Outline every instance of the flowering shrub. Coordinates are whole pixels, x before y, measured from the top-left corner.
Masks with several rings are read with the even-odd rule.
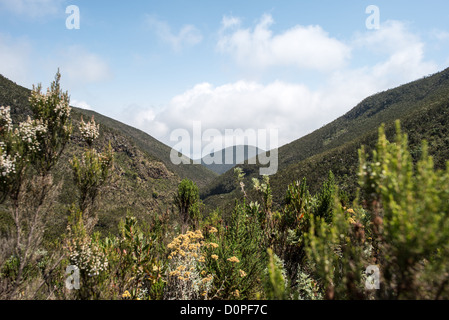
[[[8,106],[9,107],[0,106],[0,134],[3,134],[7,132],[12,131],[13,126],[12,124],[12,120],[10,114],[10,107]]]
[[[105,295],[105,289],[110,271],[108,258],[106,249],[99,237],[99,234],[89,235],[83,223],[82,212],[75,211],[69,219],[69,223],[67,229],[67,236],[64,243],[65,254],[68,259],[68,263],[77,267],[80,271],[80,289],[74,292],[75,296],[80,299],[98,299]]]
[[[407,136],[401,132],[398,121],[395,142],[388,142],[382,126],[379,130],[379,139],[370,161],[362,148],[359,153],[360,161],[359,175],[361,190],[365,200],[363,209],[355,202],[353,208],[344,208],[335,196],[331,222],[324,217],[314,217],[311,221],[310,231],[307,235],[307,252],[313,274],[319,279],[326,299],[438,299],[448,296],[447,281],[449,254],[449,194],[446,189],[449,184],[449,163],[445,171],[435,170],[432,158],[427,155],[427,145],[423,141],[421,158],[415,165],[408,149]],[[366,268],[375,264],[379,269],[379,290],[368,291],[365,284],[367,279]]]
[[[266,266],[267,257],[266,252],[263,248],[265,246],[263,232],[259,223],[258,214],[253,212],[249,205],[244,204],[236,204],[228,225],[223,227],[207,227],[207,245],[204,247],[206,252],[205,256],[207,272],[213,275],[212,291],[214,292],[214,297],[221,299],[247,299],[256,298],[259,293],[263,290],[261,281],[263,272]]]
[[[120,239],[107,238],[109,255],[112,268],[111,276],[113,284],[118,287],[120,291],[127,290],[129,295],[124,298],[137,299],[160,299],[162,295],[165,284],[162,275],[165,269],[161,262],[157,260],[157,250],[155,238],[149,234],[144,234],[138,227],[137,219],[131,216],[127,216],[121,229],[122,234]]]
[[[213,275],[207,272],[205,268],[205,258],[203,248],[208,245],[203,241],[204,237],[201,231],[199,230],[194,232],[189,230],[186,234],[182,234],[175,238],[166,248],[170,250],[169,259],[168,277],[166,291],[166,299],[186,300],[199,299],[208,299],[211,289]]]
[[[55,79],[45,94],[41,94],[41,84],[33,88],[29,99],[32,116],[25,121],[17,124],[12,123],[9,107],[0,107],[0,200],[2,204],[6,199],[14,226],[11,238],[15,240],[12,245],[14,254],[17,259],[18,263],[15,279],[11,279],[4,285],[7,298],[13,298],[20,297],[19,292],[26,284],[28,269],[33,269],[37,275],[41,272],[38,261],[39,257],[38,253],[48,221],[54,212],[50,209],[52,204],[56,201],[58,184],[53,182],[52,170],[58,161],[69,140],[71,132],[70,108],[68,94],[61,91],[59,83],[60,75],[58,70]]]
[[[40,144],[40,149],[39,156],[35,158],[36,168],[42,172],[46,172],[50,171],[58,160],[68,141],[72,132],[72,126],[70,117],[71,111],[69,93],[61,91],[60,82],[61,75],[58,71],[55,77],[55,81],[52,82],[50,88],[47,88],[46,94],[42,93],[42,85],[33,86],[29,100],[31,109],[36,120],[40,122],[36,125],[46,126],[46,130],[45,135],[37,136]]]
[[[32,120],[29,116],[26,121],[20,123],[18,128],[15,130],[15,134],[20,138],[25,149],[24,151],[32,154],[41,151],[41,141],[43,140],[44,136],[47,132],[47,127],[42,120]]]
[[[92,116],[92,120],[86,123],[85,123],[81,117],[80,128],[81,135],[90,147],[91,146],[94,140],[98,138],[100,133],[100,126],[95,123],[94,116]]]
[[[93,209],[99,192],[109,176],[110,170],[113,165],[113,153],[111,144],[101,153],[92,147],[93,140],[99,136],[99,126],[96,125],[93,116],[92,120],[86,124],[82,119],[79,126],[81,133],[89,148],[85,150],[81,157],[74,156],[71,162],[73,176],[73,180],[79,192],[78,204],[79,208],[84,214],[86,226],[90,231],[96,222],[97,218]]]
[[[16,157],[12,157],[11,155],[7,155],[2,146],[0,146],[0,174],[1,172],[0,179],[0,183],[2,184],[6,184],[8,180],[11,173],[16,173],[15,167]]]
[[[1,106],[0,109],[0,174],[0,190],[2,190],[2,199],[6,197],[7,189],[11,181],[11,175],[14,175],[16,172],[16,163],[18,159],[19,155],[12,150],[14,142],[14,139],[12,134],[13,128],[12,122],[10,114],[10,107],[5,107]]]
[[[98,276],[102,272],[108,271],[108,260],[103,249],[98,243],[95,239],[91,239],[86,236],[84,237],[77,237],[69,240],[67,247],[70,263],[77,266],[81,271],[86,273],[90,277],[94,276]]]
[[[50,88],[47,88],[46,93],[42,93],[42,88],[41,83],[33,87],[30,98],[29,99],[32,110],[36,117],[42,119],[48,119],[49,125],[56,128],[56,126],[63,125],[60,129],[64,131],[68,130],[71,126],[64,127],[71,113],[70,100],[67,92],[62,92],[60,86],[60,80],[61,76],[58,70],[55,79]]]

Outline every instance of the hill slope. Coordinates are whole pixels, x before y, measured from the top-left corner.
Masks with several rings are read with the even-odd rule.
[[[127,137],[134,144],[154,158],[163,162],[165,166],[175,173],[181,178],[187,178],[192,180],[200,186],[204,186],[215,178],[216,174],[200,165],[174,165],[170,160],[170,154],[171,148],[142,131],[93,111],[72,107],[74,118],[78,118],[82,115],[89,118],[94,115],[97,122],[104,126],[114,130],[119,134]],[[14,120],[20,121],[26,118],[30,113],[28,106],[29,89],[20,86],[0,75],[0,105],[11,106],[11,115]]]
[[[218,175],[210,170],[199,164],[194,164],[186,165],[184,164],[176,165],[171,162],[170,157],[171,147],[165,145],[146,133],[140,130],[115,120],[102,115],[96,112],[82,109],[74,108],[77,112],[90,118],[94,114],[96,121],[108,127],[112,128],[131,139],[136,146],[146,152],[151,156],[163,162],[169,169],[175,173],[182,179],[187,178],[195,182],[199,187],[203,187],[212,181]]]
[[[123,217],[129,209],[137,216],[145,217],[151,212],[157,212],[165,210],[165,206],[169,206],[180,179],[188,178],[194,181],[200,186],[212,180],[217,175],[200,165],[178,166],[173,165],[169,158],[171,148],[161,143],[144,132],[94,112],[76,108],[72,108],[72,117],[74,132],[69,145],[63,154],[55,173],[57,179],[63,181],[63,185],[58,206],[62,213],[58,221],[54,221],[56,232],[66,219],[65,215],[67,206],[75,200],[75,195],[71,180],[69,162],[74,154],[81,154],[83,146],[78,129],[78,124],[82,116],[86,119],[94,115],[96,122],[100,124],[100,135],[95,147],[100,148],[110,142],[115,154],[115,163],[113,173],[98,207],[100,219],[98,229],[108,232],[117,227],[119,219]],[[12,119],[16,123],[25,119],[30,113],[28,99],[31,90],[20,86],[0,75],[0,105],[10,106]],[[0,225],[9,217],[0,209]]]
[[[390,139],[394,135],[393,124],[396,119],[400,119],[405,132],[409,133],[411,146],[419,153],[419,142],[423,138],[430,140],[430,151],[436,158],[436,166],[442,166],[445,160],[449,158],[449,139],[447,133],[449,122],[448,112],[449,104],[449,68],[433,75],[372,96],[367,98],[346,114],[325,126],[279,149],[279,169],[277,174],[271,177],[273,192],[275,200],[282,201],[287,185],[295,180],[305,177],[317,187],[326,176],[331,169],[345,188],[355,190],[357,178],[355,174],[357,167],[358,159],[357,150],[362,145],[373,146],[377,138],[377,128],[385,122]],[[232,172],[227,172],[202,190],[202,199],[211,206],[221,205],[234,196],[235,184]],[[243,165],[248,178],[257,177],[259,171],[257,165]]]

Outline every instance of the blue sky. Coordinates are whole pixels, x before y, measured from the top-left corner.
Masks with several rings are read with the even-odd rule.
[[[63,87],[69,91],[73,105],[91,109],[144,130],[165,143],[173,145],[169,138],[174,129],[183,128],[191,130],[192,121],[202,121],[203,128],[228,129],[278,129],[280,146],[315,130],[348,111],[367,96],[445,69],[449,64],[449,1],[425,1],[139,1],[0,0],[0,73],[25,87],[41,82],[46,87],[60,67]],[[74,4],[80,9],[80,29],[66,29],[66,8]],[[364,12],[369,5],[378,6],[380,15],[379,29],[368,29],[365,22],[370,15]]]

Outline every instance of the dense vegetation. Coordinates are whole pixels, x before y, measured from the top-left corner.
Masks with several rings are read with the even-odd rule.
[[[104,200],[117,201],[117,196],[130,197],[126,189],[110,192],[118,173],[132,176],[136,156],[144,169],[159,162],[137,148],[117,143],[125,137],[113,134],[112,129],[96,122],[98,117],[78,118],[70,107],[68,94],[60,89],[58,74],[46,93],[40,86],[34,87],[28,99],[29,111],[15,114],[10,107],[0,108],[0,184],[2,212],[0,248],[0,299],[194,299],[203,300],[294,299],[449,299],[449,163],[447,159],[447,101],[442,98],[425,108],[417,109],[401,122],[378,126],[375,139],[369,131],[361,137],[287,167],[291,180],[280,195],[273,187],[281,188],[280,177],[253,177],[243,164],[232,171],[231,194],[235,196],[230,210],[210,209],[202,203],[199,186],[188,178],[180,180],[160,162],[157,170],[159,179],[167,183],[167,193],[153,214],[142,215],[139,211],[140,204],[126,202],[121,205],[129,209],[124,215],[115,217],[116,227],[101,228],[102,214],[113,215],[108,209],[115,207]],[[141,197],[159,199],[149,187],[135,188],[137,183],[128,190],[144,191]],[[326,178],[313,180],[296,170],[315,171]],[[145,179],[140,185],[155,184],[157,179]],[[441,151],[435,158],[429,155],[431,150]],[[423,127],[424,118],[435,127]],[[317,159],[323,163],[320,171]],[[55,230],[54,225],[65,226]]]

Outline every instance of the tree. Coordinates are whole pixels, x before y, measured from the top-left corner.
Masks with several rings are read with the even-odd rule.
[[[375,263],[380,265],[381,277],[381,290],[377,293],[380,298],[398,299],[407,298],[433,299],[448,298],[449,271],[448,267],[449,263],[449,161],[445,170],[435,170],[433,159],[428,153],[427,141],[422,142],[420,159],[414,164],[408,146],[408,136],[401,132],[399,120],[396,124],[396,140],[390,143],[386,138],[383,126],[379,129],[379,139],[370,161],[362,148],[360,151],[359,183],[366,199],[365,205],[370,214],[372,228],[371,233]]]
[[[199,201],[199,190],[196,184],[188,179],[184,179],[178,186],[178,192],[174,196],[174,203],[178,209],[180,214],[181,221],[182,233],[186,231],[191,223],[196,219],[199,212],[199,207],[198,209]]]
[[[70,115],[69,97],[67,92],[62,92],[60,85],[60,74],[58,69],[55,79],[45,93],[42,93],[42,85],[34,86],[29,99],[30,107],[33,116],[15,126],[11,120],[9,107],[2,107],[0,117],[0,155],[2,201],[7,201],[15,228],[14,233],[13,257],[17,262],[17,270],[4,288],[5,293],[8,298],[15,298],[19,288],[23,285],[25,276],[24,272],[27,267],[33,264],[43,237],[46,224],[51,216],[52,211],[51,207],[58,194],[59,184],[55,183],[53,179],[52,171],[69,141],[72,130]]]
[[[359,174],[360,194],[364,195],[361,205],[358,199],[354,202],[354,208],[343,208],[335,192],[332,213],[329,220],[321,216],[316,216],[311,219],[311,228],[307,235],[307,253],[316,278],[320,279],[326,299],[447,299],[449,295],[449,191],[449,162],[445,170],[435,170],[432,157],[427,154],[427,142],[422,141],[421,158],[415,164],[409,151],[407,135],[401,132],[399,121],[396,126],[396,140],[390,143],[386,138],[383,125],[379,130],[378,142],[370,160],[363,147],[359,151]],[[368,267],[374,267],[379,270],[379,290],[370,291],[366,284]]]
[[[95,124],[94,116],[91,121],[86,124],[82,119],[79,127],[82,138],[86,141],[87,147],[81,157],[74,156],[71,163],[73,174],[73,180],[78,190],[78,208],[83,216],[85,226],[89,234],[98,220],[94,206],[100,191],[109,177],[110,171],[113,165],[113,152],[110,144],[103,152],[98,152],[93,146],[93,142],[99,135],[99,125]]]

